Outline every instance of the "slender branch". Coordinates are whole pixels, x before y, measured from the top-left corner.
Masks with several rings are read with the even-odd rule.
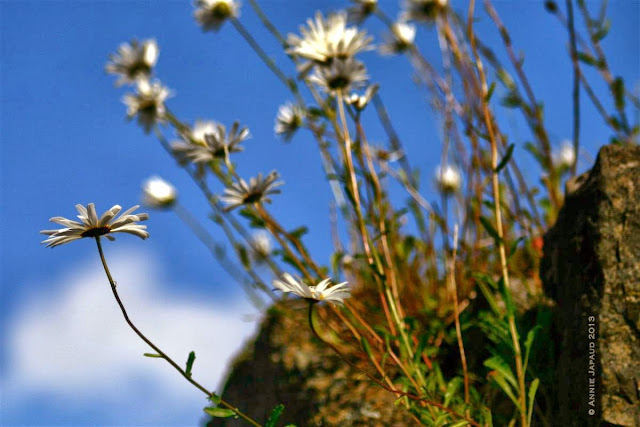
[[[468,35],[475,58],[477,71],[482,87],[481,96],[484,122],[488,133],[491,146],[492,184],[495,209],[496,225],[498,236],[498,244],[503,282],[506,288],[510,292],[509,277],[504,240],[504,236],[501,211],[499,180],[497,168],[498,158],[497,142],[494,127],[490,114],[486,96],[488,89],[481,59],[477,51],[473,29],[473,13],[475,5],[475,0],[471,0],[469,5],[468,28]],[[522,427],[527,427],[526,395],[525,382],[520,345],[513,311],[508,313],[508,323],[514,348],[516,371],[519,388],[519,409]],[[488,10],[492,10],[489,0],[484,0]]]
[[[100,236],[95,237],[101,261],[112,290],[114,296],[118,304],[126,322],[135,333],[160,356],[165,360],[185,378],[189,382],[205,394],[207,395],[207,398],[219,397],[214,393],[210,391],[193,379],[193,378],[165,353],[144,335],[135,325],[130,319],[117,291],[116,284],[112,277],[105,258],[100,240]],[[229,409],[248,423],[254,426],[261,427],[260,424],[242,412],[237,408],[220,398],[220,404],[226,408]]]

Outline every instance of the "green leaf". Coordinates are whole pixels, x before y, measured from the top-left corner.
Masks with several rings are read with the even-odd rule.
[[[484,362],[485,366],[500,373],[512,386],[517,388],[517,382],[515,377],[510,367],[504,359],[500,355],[495,355]]]
[[[374,359],[373,353],[371,349],[370,345],[367,339],[363,336],[361,338],[361,344],[365,352],[368,356],[370,359]]]
[[[513,150],[514,150],[515,144],[511,143],[508,147],[504,157],[502,159],[496,167],[495,172],[498,173],[505,167],[512,156]]]
[[[612,84],[612,91],[614,96],[616,109],[623,110],[625,105],[624,91],[624,80],[620,77],[616,77]]]
[[[608,19],[606,19],[598,31],[593,34],[592,39],[596,42],[598,42],[605,38],[609,31],[611,27],[611,21]]]
[[[188,359],[186,363],[186,370],[185,372],[188,377],[191,377],[193,364],[195,360],[196,356],[194,350],[189,353]]]
[[[477,280],[476,284],[477,283],[481,291],[485,297],[491,308],[494,313],[499,316],[503,315],[502,311],[499,306],[492,291],[489,288],[484,280]]]
[[[146,353],[142,354],[146,357],[153,358],[162,358],[164,357],[159,354],[149,353]]]
[[[277,404],[273,409],[268,419],[265,424],[265,427],[275,427],[278,420],[286,407],[282,404]]]
[[[461,420],[452,424],[449,424],[448,427],[461,427],[469,425],[469,422],[465,420]]]
[[[524,344],[525,350],[525,356],[523,364],[524,367],[523,370],[526,373],[527,366],[531,348],[537,333],[542,327],[539,325],[537,325],[529,331],[526,339]]]
[[[231,417],[236,415],[236,413],[232,410],[223,408],[215,407],[205,407],[203,411],[212,417],[219,418],[226,418]]]
[[[494,92],[496,84],[494,81],[490,86],[485,97],[485,101],[488,103],[489,103]]]
[[[211,394],[208,398],[210,401],[217,405],[218,403],[219,405],[221,401],[221,397],[215,393],[211,393]]]
[[[246,248],[246,247],[239,243],[237,243],[236,246],[236,250],[238,257],[242,263],[243,267],[248,269],[250,266],[250,259],[249,254]]]
[[[510,108],[514,108],[518,107],[522,104],[522,100],[518,93],[514,91],[511,91],[503,98],[501,102],[504,107]]]
[[[502,240],[497,232],[489,220],[485,217],[481,216],[480,220],[483,226],[488,233],[494,240],[496,244],[499,244]]]
[[[503,391],[512,401],[518,408],[520,403],[519,403],[510,384],[507,382],[502,374],[498,372],[494,372],[491,378]]]
[[[240,215],[248,219],[250,227],[255,228],[264,228],[266,225],[265,221],[256,214],[251,208],[245,208],[239,211]]]
[[[510,290],[506,285],[505,287],[504,279],[501,277],[498,283],[499,288],[505,302],[506,307],[509,314],[513,315],[515,312],[515,306],[512,299]]]
[[[301,226],[289,232],[289,234],[295,238],[295,239],[300,240],[301,237],[309,231],[307,227],[305,226]]]
[[[521,242],[527,239],[526,238],[525,236],[522,236],[518,238],[518,239],[511,243],[510,247],[509,258],[508,256],[509,260],[515,253],[520,242]]]
[[[530,427],[532,416],[535,399],[536,394],[539,384],[539,379],[535,378],[531,383],[529,387],[528,396],[528,415],[527,413],[528,423],[527,423]]]
[[[600,61],[596,60],[594,57],[587,53],[583,52],[577,52],[578,59],[583,62],[589,65],[597,67],[602,67],[604,64]]]
[[[462,379],[459,377],[454,377],[449,383],[446,390],[444,398],[444,406],[448,406],[451,402],[451,400],[458,391],[459,388],[462,383]]]
[[[417,365],[419,361],[422,357],[423,352],[426,347],[428,342],[429,336],[428,334],[422,334],[419,340],[415,353],[414,359],[414,363]]]

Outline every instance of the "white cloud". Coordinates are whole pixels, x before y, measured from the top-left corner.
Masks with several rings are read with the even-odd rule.
[[[72,414],[85,404],[95,413],[95,408],[109,408],[90,424],[153,425],[186,424],[195,425],[201,417],[206,401],[203,394],[191,385],[163,360],[143,357],[144,352],[154,352],[126,325],[99,262],[78,263],[76,269],[52,280],[45,294],[34,294],[8,319],[7,338],[3,346],[7,357],[3,390],[4,416],[19,423],[21,407],[35,396],[41,396],[63,409],[67,404]],[[242,296],[235,300],[206,298],[192,299],[181,297],[180,290],[185,284],[167,284],[162,278],[162,270],[149,254],[111,250],[108,261],[119,292],[131,319],[141,331],[183,367],[190,350],[196,351],[193,378],[209,389],[219,391],[228,362],[255,329],[256,310]],[[81,424],[85,421],[70,417],[59,422]],[[50,424],[51,420],[43,419],[42,424]],[[248,314],[254,321],[247,321]]]

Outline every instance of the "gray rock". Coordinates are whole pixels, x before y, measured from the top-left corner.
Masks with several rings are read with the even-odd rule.
[[[567,183],[566,200],[555,224],[545,236],[541,275],[546,293],[555,300],[557,307],[556,323],[560,336],[556,391],[558,403],[557,425],[568,426],[608,425],[621,426],[640,426],[640,218],[640,146],[609,145],[601,149],[593,169]]]

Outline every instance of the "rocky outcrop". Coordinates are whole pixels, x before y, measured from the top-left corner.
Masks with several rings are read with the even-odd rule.
[[[310,330],[307,320],[306,302],[298,307],[290,300],[293,310],[281,311],[276,305],[269,310],[256,337],[234,361],[222,395],[226,400],[235,404],[248,415],[262,422],[266,420],[274,407],[279,404],[286,406],[278,425],[294,424],[300,426],[403,426],[412,424],[406,412],[394,406],[395,396],[369,381],[365,376],[351,368],[329,347],[319,342]],[[209,420],[208,426],[245,426],[241,420],[230,418]]]
[[[541,275],[546,293],[557,303],[556,324],[560,336],[556,391],[558,404],[557,425],[568,426],[608,425],[619,426],[640,426],[640,147],[611,145],[601,149],[593,169],[569,182],[564,206],[561,210],[556,223],[545,236]]]

